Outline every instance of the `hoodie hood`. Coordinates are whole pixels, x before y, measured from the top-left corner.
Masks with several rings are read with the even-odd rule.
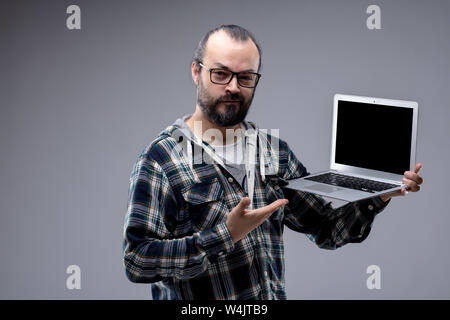
[[[249,208],[252,208],[255,176],[256,170],[259,169],[262,181],[265,181],[265,175],[277,175],[279,168],[279,155],[278,151],[279,138],[272,135],[268,135],[267,130],[261,130],[252,122],[243,120],[242,124],[244,131],[245,146],[244,153],[248,190],[248,194],[251,201]],[[188,114],[182,117],[177,119],[173,124],[165,129],[161,134],[165,134],[171,136],[177,141],[183,144],[184,150],[192,171],[193,169],[194,158],[193,151],[193,145],[200,147],[219,165],[221,165],[226,171],[226,167],[221,159],[215,153],[214,149],[211,145],[195,136],[194,134],[184,121],[192,115]]]

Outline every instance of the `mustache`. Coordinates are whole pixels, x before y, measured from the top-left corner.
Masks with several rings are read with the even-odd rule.
[[[237,94],[234,94],[230,96],[225,96],[218,99],[218,102],[231,101],[236,101],[243,102],[244,100],[244,99],[241,95]]]

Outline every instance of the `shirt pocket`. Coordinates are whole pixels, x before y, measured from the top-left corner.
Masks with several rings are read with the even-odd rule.
[[[186,203],[186,209],[188,212],[192,226],[195,232],[201,231],[209,229],[226,220],[227,211],[227,207],[223,200],[224,194],[221,184],[217,177],[212,179],[196,183],[187,188],[182,191],[182,195]]]

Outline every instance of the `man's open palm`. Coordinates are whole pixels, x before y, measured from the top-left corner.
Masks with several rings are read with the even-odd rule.
[[[266,206],[252,210],[245,209],[250,205],[250,198],[244,197],[236,207],[232,209],[228,215],[226,222],[227,226],[232,237],[233,242],[235,243],[245,237],[250,232],[261,224],[274,212],[284,205],[288,203],[288,199],[279,199]]]

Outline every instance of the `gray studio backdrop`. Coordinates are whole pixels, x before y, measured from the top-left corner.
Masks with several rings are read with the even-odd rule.
[[[0,148],[1,152],[0,299],[151,299],[149,285],[131,283],[126,279],[122,259],[122,237],[130,172],[140,151],[163,129],[178,117],[195,111],[195,88],[190,76],[190,62],[195,46],[206,31],[221,24],[238,23],[253,32],[263,47],[263,74],[247,119],[255,121],[262,128],[279,128],[281,137],[287,141],[298,157],[310,171],[323,169],[329,162],[333,94],[340,93],[413,100],[419,103],[417,161],[422,162],[425,182],[421,192],[394,199],[384,212],[377,217],[370,236],[361,244],[350,244],[334,251],[319,249],[303,235],[285,230],[287,292],[290,299],[450,299],[450,256],[448,231],[450,224],[448,204],[450,92],[450,1],[316,1],[10,1],[0,2]],[[81,8],[81,30],[68,30],[66,8],[75,3]],[[381,30],[368,30],[366,8],[373,3],[381,8]],[[77,264],[81,269],[81,289],[68,290],[66,267]],[[381,289],[368,290],[366,268],[375,264],[381,269]]]

